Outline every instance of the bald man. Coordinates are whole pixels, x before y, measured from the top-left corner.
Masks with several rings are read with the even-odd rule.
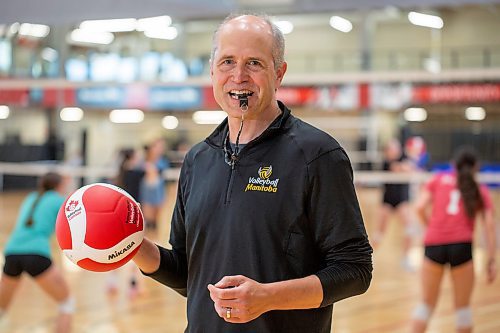
[[[187,297],[187,332],[250,332],[255,333],[330,332],[333,304],[342,299],[364,293],[370,284],[372,270],[371,247],[368,241],[353,183],[351,164],[343,148],[329,135],[294,117],[286,106],[277,100],[276,93],[288,68],[284,58],[284,38],[278,28],[266,17],[247,15],[227,17],[214,34],[210,66],[210,71],[215,99],[228,116],[207,139],[193,147],[186,156],[181,172],[176,203],[171,224],[170,251],[146,239],[134,259],[144,273]]]

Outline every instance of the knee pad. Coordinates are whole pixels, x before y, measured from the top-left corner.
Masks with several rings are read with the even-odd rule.
[[[75,300],[74,298],[70,296],[64,301],[60,303],[59,304],[59,311],[60,313],[69,314],[73,314],[75,311]]]
[[[428,305],[424,303],[419,303],[421,304],[418,304],[413,313],[413,318],[420,321],[425,322],[427,322],[430,318],[432,314],[433,309],[428,306]]]
[[[467,328],[472,327],[472,312],[470,308],[471,307],[462,307],[464,308],[457,309],[456,312],[456,324],[457,328]]]

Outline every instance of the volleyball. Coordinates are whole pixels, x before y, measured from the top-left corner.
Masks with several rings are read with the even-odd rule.
[[[142,213],[138,204],[127,192],[116,186],[103,183],[94,183],[80,188],[69,196],[59,210],[56,222],[56,235],[59,245],[66,257],[79,266],[87,270],[101,272],[115,269],[123,265],[131,259],[138,250],[144,237],[144,226]]]

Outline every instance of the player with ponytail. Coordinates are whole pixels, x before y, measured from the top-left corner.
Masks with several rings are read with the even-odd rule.
[[[476,182],[475,175],[479,169],[478,161],[475,152],[470,148],[461,148],[454,158],[454,170],[450,172],[440,173],[434,176],[425,186],[420,194],[416,204],[417,213],[426,226],[426,230],[424,239],[425,253],[422,269],[422,283],[423,297],[413,313],[412,333],[425,332],[429,320],[436,305],[438,299],[441,281],[446,267],[449,267],[453,285],[456,321],[456,332],[463,333],[472,333],[473,322],[470,301],[474,283],[474,272],[472,252],[472,243],[475,221],[477,217],[483,220],[486,240],[487,274],[487,280],[490,284],[496,276],[495,248],[496,250],[495,227],[493,216],[493,204],[487,187]]]
[[[466,215],[471,219],[475,217],[476,213],[484,208],[484,202],[481,196],[479,187],[474,177],[477,167],[476,157],[471,150],[462,149],[458,155],[455,161],[457,176],[457,186],[463,199],[464,206]]]
[[[4,248],[5,262],[0,284],[0,319],[4,314],[11,302],[20,282],[22,273],[26,273],[32,277],[38,285],[58,303],[58,315],[56,321],[56,333],[66,333],[70,331],[72,314],[74,310],[74,301],[70,294],[68,285],[57,268],[52,264],[50,246],[50,239],[54,232],[56,219],[59,209],[64,201],[65,187],[66,183],[63,177],[57,173],[49,172],[39,179],[38,191],[31,192],[22,203],[15,227]]]

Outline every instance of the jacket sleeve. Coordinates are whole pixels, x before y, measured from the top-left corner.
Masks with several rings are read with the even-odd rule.
[[[177,198],[172,218],[171,224],[170,243],[173,249],[168,249],[158,245],[157,246],[160,252],[160,264],[158,269],[154,272],[146,275],[163,284],[171,288],[183,296],[187,296],[187,276],[188,276],[186,248],[186,234],[184,222],[184,206],[182,186],[181,186],[183,177],[181,171],[181,177],[177,192]]]
[[[308,204],[308,213],[316,246],[322,257],[321,268],[316,274],[321,282],[323,290],[323,300],[321,306],[327,306],[339,300],[364,293],[369,287],[372,276],[372,251],[364,225],[353,183],[353,171],[349,160],[345,152],[341,147],[323,154],[308,164],[309,193]]]

